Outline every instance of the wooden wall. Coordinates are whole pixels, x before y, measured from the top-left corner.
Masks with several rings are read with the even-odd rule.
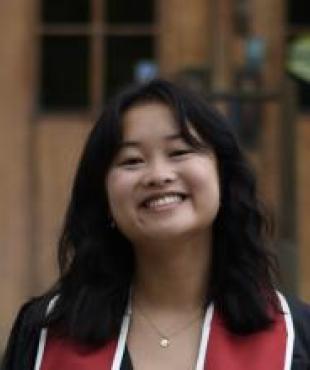
[[[0,352],[18,308],[27,297],[41,292],[49,286],[57,274],[55,259],[56,244],[70,190],[70,186],[83,143],[91,125],[90,118],[79,116],[42,116],[37,113],[35,103],[37,72],[37,55],[35,31],[37,8],[37,0],[2,0],[0,7],[0,55],[1,59],[0,80],[0,244],[0,293],[1,297],[0,320]],[[228,12],[230,0],[160,0],[160,36],[157,44],[160,66],[164,75],[170,76],[187,67],[213,66],[214,77],[213,86],[220,88],[229,88],[232,69],[233,58],[229,59],[235,47],[231,44],[233,29]],[[310,118],[302,118],[298,124],[297,148],[298,162],[298,199],[299,283],[300,295],[310,301],[310,276],[309,261],[310,229],[307,222],[310,211],[310,173],[308,163],[310,152]],[[283,75],[283,0],[253,0],[255,19],[253,31],[266,37],[268,50],[265,74],[266,86],[276,87]],[[279,188],[279,152],[278,141],[280,118],[279,108],[272,103],[266,109],[263,127],[263,149],[260,160],[263,169],[260,173],[260,183],[271,203],[277,203]],[[215,11],[221,19],[214,19]]]
[[[32,226],[31,215],[31,176],[30,163],[31,159],[30,152],[31,130],[32,85],[31,66],[32,50],[31,29],[33,11],[30,0],[8,0],[0,3],[0,25],[1,29],[0,48],[1,67],[0,72],[0,189],[0,290],[1,297],[0,322],[0,337],[4,338],[17,307],[29,291],[29,272],[31,264],[29,253]]]

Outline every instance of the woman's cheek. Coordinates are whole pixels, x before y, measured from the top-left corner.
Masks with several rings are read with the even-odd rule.
[[[134,194],[133,191],[135,184],[135,175],[128,173],[123,170],[116,169],[108,176],[107,186],[107,190],[111,209],[112,208],[119,207],[123,208],[129,201],[133,199]]]

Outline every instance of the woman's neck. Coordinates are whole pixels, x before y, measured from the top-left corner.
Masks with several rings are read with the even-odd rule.
[[[188,312],[192,311],[202,306],[205,302],[209,277],[211,244],[205,240],[198,243],[191,242],[163,247],[163,245],[158,246],[160,252],[151,253],[149,247],[145,249],[148,253],[136,253],[136,270],[133,288],[133,299],[137,301],[141,305],[155,309],[159,309]],[[144,249],[139,246],[139,251]],[[152,246],[152,249],[157,247]]]

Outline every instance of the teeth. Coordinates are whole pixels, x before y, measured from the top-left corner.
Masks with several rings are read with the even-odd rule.
[[[182,197],[179,195],[168,195],[155,199],[151,200],[146,203],[146,206],[149,208],[154,208],[170,204],[182,202]]]

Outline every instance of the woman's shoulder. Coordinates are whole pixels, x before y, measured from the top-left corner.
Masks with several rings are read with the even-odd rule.
[[[18,312],[9,337],[4,355],[3,361],[1,366],[1,370],[13,370],[30,368],[29,365],[33,363],[40,334],[41,328],[39,324],[43,319],[47,309],[49,302],[51,298],[48,295],[44,296],[33,298],[24,303]]]
[[[310,364],[310,305],[304,302],[299,299],[291,297],[287,297],[287,299],[291,313],[293,321],[295,334],[295,342],[294,347],[295,357],[306,359]]]
[[[295,297],[287,297],[287,300],[289,305],[293,320],[295,325],[304,327],[304,328],[309,330],[308,334],[310,339],[310,304],[303,301]]]
[[[19,310],[16,317],[15,321],[13,325],[13,332],[15,328],[17,331],[21,330],[24,332],[31,332],[34,330],[39,329],[39,324],[44,318],[46,314],[47,308],[51,299],[51,295],[46,295],[42,296],[36,297],[30,299],[23,304]]]

